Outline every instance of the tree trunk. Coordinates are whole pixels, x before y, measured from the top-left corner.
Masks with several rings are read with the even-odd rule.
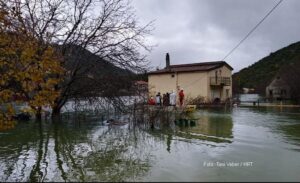
[[[52,109],[52,116],[59,116],[61,111],[61,107],[59,105],[55,105]]]
[[[36,120],[40,121],[42,117],[41,111],[42,113],[42,109],[43,108],[39,107],[38,108],[35,115],[36,116]]]

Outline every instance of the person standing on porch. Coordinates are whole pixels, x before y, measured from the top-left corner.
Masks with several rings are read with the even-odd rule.
[[[151,96],[148,102],[149,105],[155,105],[155,101],[153,97],[154,96]]]
[[[166,96],[166,106],[169,106],[170,104],[170,95],[167,91]]]
[[[182,87],[179,93],[179,97],[180,105],[181,108],[183,106],[184,96],[183,88]]]
[[[167,101],[166,94],[163,94],[162,101],[163,106],[167,106],[166,103]]]
[[[160,106],[161,104],[161,95],[159,91],[156,96],[156,104]]]
[[[176,95],[174,91],[172,89],[172,91],[169,96],[170,101],[170,105],[172,106],[176,106]]]

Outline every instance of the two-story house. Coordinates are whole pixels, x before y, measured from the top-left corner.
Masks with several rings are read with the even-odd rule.
[[[166,68],[154,71],[148,73],[148,85],[149,95],[152,96],[156,95],[157,92],[164,93],[174,91],[174,92],[178,91],[182,88],[184,90],[185,96],[189,98],[204,97],[206,102],[212,102],[217,99],[223,101],[227,99],[232,97],[232,72],[233,68],[228,64],[224,61],[206,62],[202,62],[189,64],[171,65],[168,53],[166,59]]]

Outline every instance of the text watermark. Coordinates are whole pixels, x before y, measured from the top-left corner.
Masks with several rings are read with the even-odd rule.
[[[209,162],[205,161],[203,163],[204,168],[205,167],[251,167],[255,164],[252,162],[231,162],[233,161],[229,162],[224,162],[218,161],[214,162],[208,161]]]

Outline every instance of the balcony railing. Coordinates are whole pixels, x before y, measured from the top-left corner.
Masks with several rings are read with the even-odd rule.
[[[229,77],[210,77],[210,85],[219,86],[230,86],[231,84],[231,78]]]

